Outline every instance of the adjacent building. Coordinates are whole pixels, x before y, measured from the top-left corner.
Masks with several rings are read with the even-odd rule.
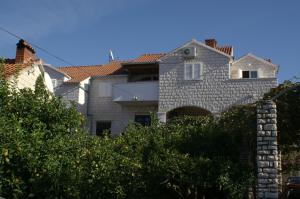
[[[109,129],[113,135],[121,133],[128,124],[134,121],[146,126],[151,123],[150,113],[157,114],[161,122],[167,122],[170,118],[182,115],[203,115],[212,114],[217,115],[235,105],[251,103],[256,101],[272,88],[277,86],[277,78],[278,66],[267,60],[248,54],[238,59],[234,59],[233,46],[218,46],[216,39],[209,39],[202,43],[194,39],[169,53],[151,54],[144,54],[135,59],[127,61],[112,61],[105,65],[87,66],[76,66],[56,68],[49,66],[45,68],[52,78],[52,82],[56,82],[55,94],[61,96],[65,99],[74,101],[78,106],[78,110],[87,117],[91,134],[101,135],[105,129]]]
[[[46,88],[51,92],[53,92],[53,89],[50,76],[45,72],[43,66],[43,62],[41,59],[37,59],[36,54],[35,56],[35,51],[32,46],[25,41],[21,39],[17,44],[16,50],[16,54],[15,58],[11,59],[4,59],[4,75],[6,79],[16,86],[16,88],[21,89],[26,88],[30,88],[34,90],[36,81],[40,75],[43,77]]]

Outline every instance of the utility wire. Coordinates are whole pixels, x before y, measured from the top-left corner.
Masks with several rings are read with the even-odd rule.
[[[24,39],[16,34],[11,32],[12,31],[7,30],[7,29],[0,26],[0,30],[1,30],[6,33],[18,39],[22,39],[26,41],[29,44],[40,50],[49,55],[66,64],[71,66],[75,66],[78,70],[80,70],[84,73],[89,76],[90,76],[92,75],[79,67],[76,67],[76,65],[71,63],[71,62],[64,60],[66,59],[61,58],[45,49],[31,42],[29,42],[25,39]]]
[[[18,39],[22,39],[27,41],[25,42],[27,42],[31,45],[47,54],[57,59],[57,60],[61,60],[60,61],[65,63],[69,65],[75,66],[75,65],[69,62],[62,58],[61,58],[45,49],[31,42],[29,42],[25,39],[24,39],[16,34],[0,26],[0,30],[1,30],[6,33]]]

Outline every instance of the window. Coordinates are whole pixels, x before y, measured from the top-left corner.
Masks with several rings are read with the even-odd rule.
[[[103,136],[105,132],[106,132],[110,133],[111,131],[111,121],[97,121],[96,124],[96,135],[99,136]]]
[[[110,83],[100,83],[99,86],[99,97],[111,97],[112,95],[112,84]]]
[[[249,72],[250,71],[242,71],[242,78],[249,78],[250,77]]]
[[[57,80],[55,79],[51,79],[52,81],[53,88],[56,88],[57,86]]]
[[[185,70],[184,72],[185,78],[183,79],[188,80],[200,80],[202,77],[202,73],[203,67],[201,63],[186,63],[185,66]]]
[[[258,78],[258,72],[256,71],[251,71],[250,74],[250,78]]]
[[[150,126],[151,124],[151,119],[150,115],[135,115],[135,122],[140,124],[144,126]]]
[[[242,78],[254,78],[252,79],[258,78],[258,74],[257,71],[242,71]]]

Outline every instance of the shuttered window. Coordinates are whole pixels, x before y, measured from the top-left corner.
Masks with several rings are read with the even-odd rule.
[[[185,80],[192,80],[193,78],[193,64],[185,64]]]
[[[203,67],[202,63],[186,63],[185,66],[185,78],[183,79],[188,80],[201,80],[202,78],[203,71]]]
[[[111,97],[112,95],[112,84],[110,83],[100,83],[99,86],[99,97]]]

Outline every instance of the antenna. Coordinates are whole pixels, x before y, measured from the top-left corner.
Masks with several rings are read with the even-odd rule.
[[[114,56],[112,50],[109,50],[109,62],[114,61]]]

